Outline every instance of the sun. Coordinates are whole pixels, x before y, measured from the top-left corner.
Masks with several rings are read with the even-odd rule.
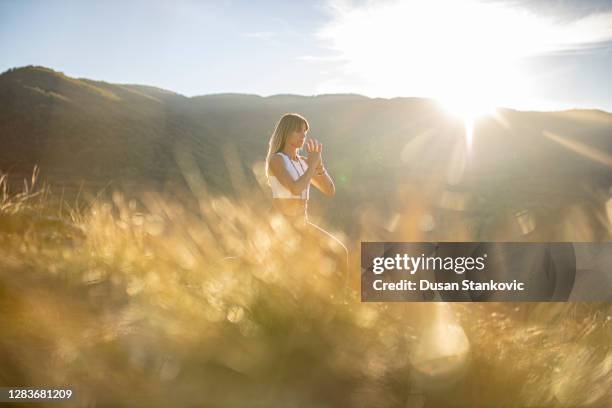
[[[488,116],[492,116],[496,114],[496,107],[493,103],[480,99],[475,98],[469,95],[459,96],[454,96],[438,97],[436,99],[446,113],[462,120],[465,128],[465,141],[468,152],[471,152],[474,139],[474,124],[477,119]]]
[[[495,114],[496,107],[494,103],[490,102],[467,95],[448,95],[446,96],[439,96],[435,98],[436,100],[447,113],[465,120],[474,120],[480,117]]]

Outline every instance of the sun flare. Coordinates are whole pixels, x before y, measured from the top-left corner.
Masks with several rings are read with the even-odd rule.
[[[468,153],[471,152],[474,139],[474,124],[477,119],[490,115],[495,115],[496,111],[494,104],[472,99],[468,96],[461,97],[436,98],[438,102],[444,110],[450,115],[458,118],[463,121],[465,130],[465,141]]]
[[[452,97],[440,97],[436,98],[437,101],[445,111],[451,115],[458,117],[464,120],[474,120],[484,116],[495,114],[496,108],[495,103],[488,103],[481,101],[472,99],[468,96],[454,96]]]

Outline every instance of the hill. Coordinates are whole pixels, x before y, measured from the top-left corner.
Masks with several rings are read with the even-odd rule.
[[[324,158],[336,181],[338,194],[330,205],[323,207],[320,200],[313,200],[313,209],[347,229],[365,210],[372,209],[384,219],[405,209],[415,191],[430,201],[445,191],[479,193],[470,202],[485,201],[484,207],[470,206],[475,211],[510,210],[568,208],[576,204],[587,205],[586,211],[594,214],[603,212],[601,196],[612,184],[611,166],[607,161],[612,151],[612,115],[601,111],[527,112],[499,109],[496,116],[480,119],[475,124],[472,151],[466,152],[464,122],[443,112],[434,101],[418,98],[373,99],[352,94],[311,96],[281,95],[267,97],[237,94],[208,95],[189,98],[166,90],[140,85],[123,85],[70,77],[47,68],[29,66],[10,70],[0,75],[0,168],[18,178],[30,173],[36,163],[50,184],[96,190],[110,183],[142,188],[161,188],[168,183],[183,183],[185,167],[177,163],[177,150],[189,153],[211,192],[235,195],[240,186],[257,186],[253,169],[260,168],[275,121],[285,112],[299,112],[307,117],[311,125],[310,136],[320,139],[325,145]]]

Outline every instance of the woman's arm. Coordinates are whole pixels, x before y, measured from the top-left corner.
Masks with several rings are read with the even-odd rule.
[[[270,161],[270,170],[274,176],[278,179],[280,183],[288,189],[292,194],[297,195],[301,194],[301,192],[305,190],[316,172],[316,168],[320,160],[320,152],[311,152],[308,157],[309,165],[303,175],[296,180],[292,178],[285,166],[283,158],[279,155],[273,155]]]
[[[321,162],[317,168],[316,172],[312,179],[312,184],[320,190],[324,195],[331,197],[335,195],[335,186],[331,177],[326,170]]]

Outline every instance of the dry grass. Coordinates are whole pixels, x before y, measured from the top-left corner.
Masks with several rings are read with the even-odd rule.
[[[39,173],[38,167],[34,167],[31,178],[32,179],[23,181],[23,190],[14,193],[9,190],[8,174],[0,174],[0,214],[5,215],[13,215],[24,212],[39,211],[43,208],[49,193],[49,188],[45,185],[39,188],[37,184]]]
[[[612,307],[608,304],[463,304],[360,303],[358,299],[358,271],[353,267],[351,288],[346,290],[326,249],[302,240],[284,220],[271,214],[265,204],[204,195],[193,197],[145,193],[136,201],[116,191],[110,200],[96,200],[83,210],[68,211],[62,233],[54,236],[39,225],[0,232],[0,383],[9,386],[64,385],[75,389],[79,406],[338,407],[505,406],[605,406],[612,398]],[[7,218],[44,210],[44,195],[31,184],[14,196],[4,192],[0,214]],[[353,261],[359,257],[358,250],[352,250]]]

